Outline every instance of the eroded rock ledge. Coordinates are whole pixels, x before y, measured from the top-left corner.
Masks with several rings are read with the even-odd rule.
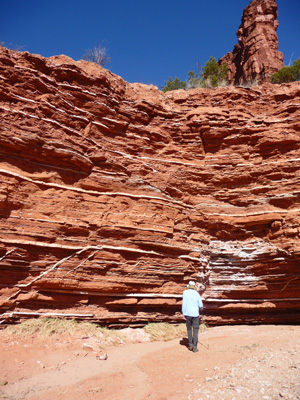
[[[300,164],[299,137],[300,122],[299,109],[300,85],[296,83],[278,86],[267,84],[250,89],[234,87],[171,92],[164,94],[154,87],[140,84],[130,84],[97,65],[82,61],[76,62],[64,56],[45,58],[27,53],[14,52],[0,48],[0,112],[1,118],[0,161],[0,297],[1,323],[41,315],[59,315],[94,321],[112,326],[144,324],[149,321],[180,321],[181,296],[188,280],[195,278],[204,297],[207,319],[210,324],[235,323],[299,323],[300,254],[299,237],[299,168]]]

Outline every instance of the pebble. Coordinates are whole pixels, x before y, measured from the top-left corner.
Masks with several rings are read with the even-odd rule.
[[[82,347],[84,350],[90,351],[94,351],[94,347],[89,344],[84,343]]]
[[[104,354],[100,354],[95,357],[99,360],[107,360],[108,358],[108,354],[106,353],[102,353]]]

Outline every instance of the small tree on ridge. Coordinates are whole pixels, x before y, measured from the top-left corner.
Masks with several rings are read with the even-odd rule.
[[[298,58],[293,64],[292,66],[285,66],[277,72],[271,76],[271,82],[280,84],[281,83],[286,83],[290,82],[299,81],[300,79],[300,58]]]
[[[165,86],[162,89],[162,90],[164,93],[168,91],[176,90],[181,89],[186,89],[186,82],[182,81],[177,77],[175,77],[173,81],[172,77],[169,77],[168,81],[167,81]]]
[[[110,58],[107,51],[107,48],[101,44],[97,45],[99,46],[96,46],[92,49],[87,49],[83,57],[84,60],[94,62],[101,66],[103,66],[110,62]]]

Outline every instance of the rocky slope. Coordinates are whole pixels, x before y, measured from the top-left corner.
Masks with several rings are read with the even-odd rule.
[[[231,53],[227,53],[219,62],[228,66],[228,79],[231,84],[239,84],[247,82],[256,82],[261,83],[269,80],[270,76],[276,72],[284,66],[282,53],[278,51],[278,39],[276,31],[278,27],[277,13],[277,5],[275,0],[253,0],[245,9],[243,13],[241,24],[237,32],[238,42]]]
[[[0,147],[0,297],[1,323],[41,315],[60,315],[95,321],[113,326],[143,324],[149,321],[180,321],[181,295],[189,279],[195,279],[204,298],[207,320],[211,323],[299,322],[300,255],[299,218],[300,115],[299,110],[300,84],[296,83],[278,86],[267,84],[251,88],[231,87],[162,93],[156,87],[128,83],[95,64],[82,61],[76,62],[65,56],[45,58],[27,53],[19,53],[0,48],[0,106],[1,124]]]

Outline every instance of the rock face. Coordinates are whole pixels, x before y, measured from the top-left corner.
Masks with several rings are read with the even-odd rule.
[[[144,324],[149,321],[181,321],[181,295],[190,279],[196,280],[204,299],[206,317],[210,324],[239,323],[299,323],[300,255],[299,218],[300,140],[299,83],[276,85],[267,84],[251,89],[232,87],[162,93],[156,87],[139,84],[130,84],[95,64],[82,61],[76,62],[64,56],[45,59],[40,56],[9,51],[3,48],[0,52],[0,106],[1,124],[0,147],[0,299],[1,323],[42,315],[72,317],[115,326]]]
[[[276,31],[278,27],[277,12],[277,5],[275,0],[253,0],[244,11],[241,24],[237,32],[238,42],[231,53],[227,53],[219,62],[228,66],[228,79],[230,83],[238,85],[248,82],[256,82],[261,83],[268,80],[270,76],[284,66],[283,61],[283,54],[278,51],[278,39]]]

